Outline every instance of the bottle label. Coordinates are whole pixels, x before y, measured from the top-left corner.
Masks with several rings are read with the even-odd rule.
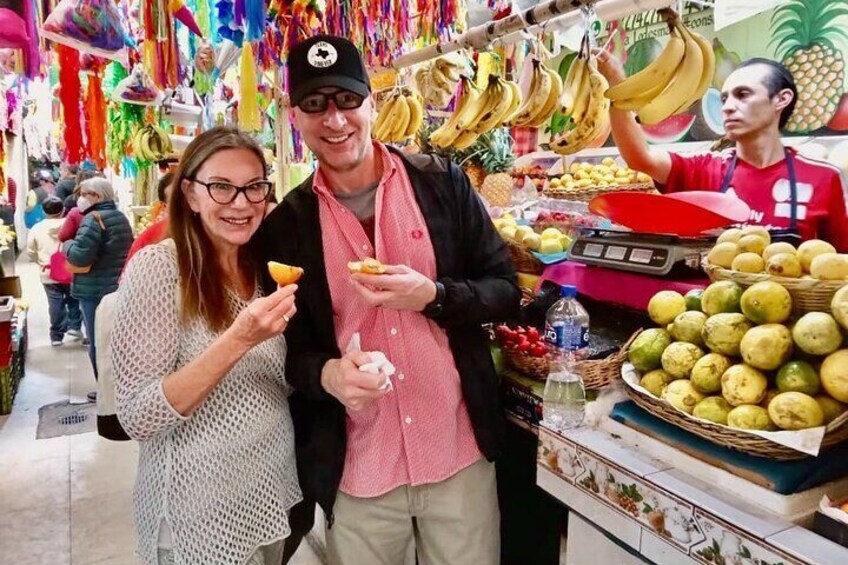
[[[558,324],[554,326],[550,324],[546,323],[545,330],[545,341],[551,346],[560,350],[567,351],[574,351],[583,349],[588,347],[589,335],[589,327],[585,325]]]

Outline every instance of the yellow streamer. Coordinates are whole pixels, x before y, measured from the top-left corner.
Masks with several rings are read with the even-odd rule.
[[[251,131],[259,131],[261,128],[261,123],[259,107],[257,98],[258,90],[255,63],[250,43],[245,42],[243,46],[240,63],[240,89],[241,97],[238,109],[239,123],[239,127],[244,130]]]

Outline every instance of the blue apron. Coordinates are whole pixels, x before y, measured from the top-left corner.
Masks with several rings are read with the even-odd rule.
[[[797,181],[795,171],[795,164],[794,157],[788,149],[784,148],[786,162],[789,179],[790,189],[790,223],[789,228],[783,229],[774,229],[770,231],[773,242],[787,242],[797,246],[802,240],[797,225]],[[738,155],[734,152],[733,158],[723,180],[720,191],[725,194],[729,189],[739,160]]]

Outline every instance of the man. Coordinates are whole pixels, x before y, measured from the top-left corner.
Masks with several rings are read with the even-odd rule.
[[[772,60],[756,58],[745,62],[727,78],[722,88],[723,112],[726,137],[735,143],[735,148],[724,152],[684,156],[649,146],[632,112],[612,109],[611,114],[612,133],[622,157],[630,167],[649,174],[668,192],[691,190],[731,191],[751,207],[750,223],[786,232],[788,236],[799,235],[802,240],[817,238],[829,241],[841,252],[848,252],[848,220],[845,202],[846,186],[839,169],[824,162],[809,159],[782,145],[780,130],[790,118],[797,98],[797,90],[791,74],[783,65]],[[604,50],[596,50],[599,67],[612,86],[626,78],[622,66]]]
[[[287,377],[303,399],[292,408],[297,430],[299,475],[307,497],[314,496],[328,517],[327,541],[331,564],[399,565],[414,539],[420,564],[493,564],[499,562],[499,520],[493,459],[497,456],[505,429],[498,397],[497,379],[481,324],[516,315],[520,299],[515,272],[485,210],[460,168],[442,159],[425,155],[405,155],[370,139],[375,107],[362,58],[352,43],[339,37],[315,36],[295,46],[289,55],[290,94],[294,123],[319,162],[316,174],[289,194],[262,226],[255,245],[264,257],[305,268],[298,293],[298,313],[287,330]],[[358,370],[373,359],[366,351],[382,351],[397,369],[386,388],[386,376]],[[347,263],[372,257],[388,266],[384,275],[350,274]],[[344,352],[355,333],[361,334],[361,351]]]
[[[167,206],[172,188],[174,173],[168,170],[160,179],[158,183],[158,204],[160,207],[160,212],[154,219],[154,223],[147,227],[134,241],[130,249],[127,257],[125,266],[136,253],[145,247],[158,243],[166,238],[168,231]]]
[[[75,165],[63,162],[60,168],[60,179],[55,188],[55,195],[63,201],[68,197],[72,195],[75,187],[76,187],[76,177],[79,167]]]
[[[52,346],[62,346],[65,335],[81,340],[82,316],[78,301],[71,296],[70,284],[58,282],[51,277],[51,261],[53,256],[60,248],[58,233],[63,221],[63,202],[55,196],[48,196],[42,203],[46,219],[34,226],[28,234],[27,250],[30,260],[41,266],[41,280],[48,298],[50,325],[49,332]]]

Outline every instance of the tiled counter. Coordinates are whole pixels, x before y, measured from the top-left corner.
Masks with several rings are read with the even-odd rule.
[[[614,556],[615,563],[629,563],[633,553],[657,564],[775,565],[780,564],[848,565],[848,549],[833,543],[785,519],[742,500],[738,496],[688,474],[682,469],[653,458],[625,445],[605,431],[582,428],[561,435],[540,427],[536,484],[570,509],[577,519],[569,521],[569,565],[585,565],[585,555],[594,555],[594,564],[603,555]],[[584,546],[592,538],[593,549],[589,554]]]

